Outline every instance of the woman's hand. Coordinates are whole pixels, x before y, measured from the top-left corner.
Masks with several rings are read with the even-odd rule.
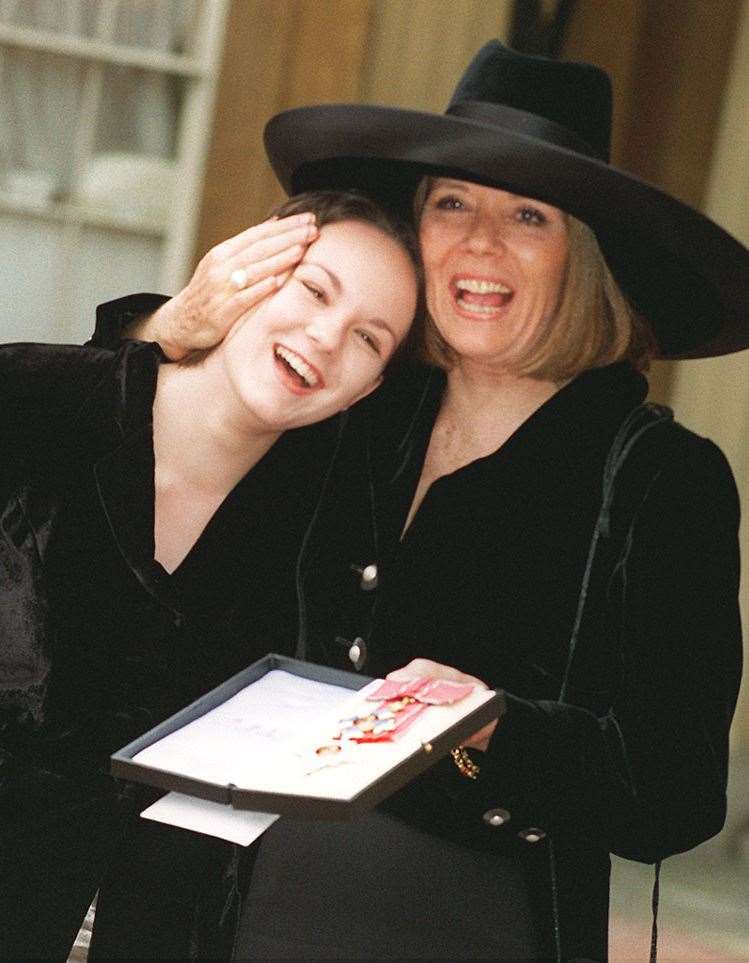
[[[157,341],[170,360],[179,360],[193,350],[209,348],[221,341],[230,328],[244,313],[280,287],[318,233],[313,214],[305,213],[279,219],[273,218],[253,227],[215,246],[201,260],[186,287],[147,318],[137,323],[127,331],[128,336],[141,340]]]
[[[404,682],[414,678],[437,678],[462,683],[472,684],[484,689],[489,688],[483,681],[471,675],[466,674],[452,667],[426,659],[417,658],[402,668],[389,673],[386,678],[393,681]],[[485,751],[497,725],[495,719],[462,743],[465,747]]]

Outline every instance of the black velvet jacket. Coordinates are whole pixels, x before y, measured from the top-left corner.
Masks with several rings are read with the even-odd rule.
[[[717,833],[724,823],[729,729],[741,672],[741,634],[738,607],[737,492],[725,458],[712,443],[671,422],[633,447],[618,478],[609,534],[603,540],[593,569],[565,697],[560,695],[591,537],[600,507],[604,461],[623,418],[645,398],[646,381],[624,364],[584,373],[540,408],[499,451],[433,484],[403,540],[399,540],[445,382],[441,372],[411,371],[390,384],[359,413],[342,451],[302,563],[306,612],[300,647],[309,659],[347,665],[347,641],[363,638],[368,656],[361,670],[380,675],[419,655],[456,666],[507,692],[508,712],[496,730],[475,783],[461,777],[448,759],[388,802],[386,809],[449,840],[528,858],[545,847],[551,861],[538,872],[552,874],[563,957],[606,958],[608,851],[650,863],[689,848]],[[362,591],[356,567],[378,564],[378,587]],[[484,817],[496,808],[511,816],[497,829]],[[552,926],[550,905],[539,925]]]
[[[634,449],[619,480],[619,513],[628,528],[612,533],[596,564],[565,702],[558,701],[592,531],[600,507],[604,458],[625,415],[645,398],[645,380],[623,364],[583,374],[540,408],[498,452],[434,483],[402,542],[398,540],[445,382],[441,372],[418,370],[390,385],[371,403],[341,451],[326,501],[301,563],[307,600],[306,654],[347,665],[346,647],[334,638],[363,637],[370,652],[363,671],[383,673],[417,654],[450,663],[508,691],[509,710],[484,760],[497,766],[496,783],[484,778],[474,786],[476,798],[527,813],[526,819],[549,828],[560,805],[581,818],[589,809],[617,853],[650,862],[690,847],[719,830],[723,820],[728,726],[737,696],[741,662],[741,635],[738,609],[737,494],[730,470],[717,446],[672,423],[657,440],[666,452],[655,460],[646,442]],[[378,563],[378,589],[363,592],[354,565]],[[335,524],[345,509],[349,525]]]
[[[354,638],[367,653],[360,670],[379,675],[420,655],[453,665],[507,691],[508,710],[481,761],[481,776],[474,782],[462,778],[448,758],[387,803],[391,812],[453,842],[517,855],[550,881],[549,898],[538,925],[558,930],[561,958],[605,959],[609,851],[650,863],[694,846],[719,831],[724,821],[728,733],[741,675],[741,644],[738,605],[738,500],[726,459],[712,443],[674,425],[632,451],[621,474],[611,527],[593,572],[565,698],[559,699],[591,536],[600,506],[604,462],[619,425],[645,396],[646,381],[624,364],[582,374],[542,406],[498,452],[434,483],[402,542],[400,536],[444,386],[443,374],[425,369],[407,370],[351,412],[303,545],[298,565],[299,655],[351,669],[348,652]],[[128,315],[150,310],[159,302],[148,298],[116,303],[99,315],[99,338],[111,340]],[[359,570],[372,562],[378,565],[377,589],[363,591]],[[499,808],[510,818],[496,829],[483,816]]]
[[[294,432],[288,433],[229,495],[176,572],[169,576],[154,559],[152,405],[161,354],[156,346],[130,342],[118,351],[57,345],[9,345],[0,347],[0,784],[0,813],[25,814],[36,806],[62,809],[76,798],[113,797],[117,788],[107,774],[109,753],[271,650],[287,648],[296,631],[294,564],[301,536],[317,496],[318,465],[306,462]]]

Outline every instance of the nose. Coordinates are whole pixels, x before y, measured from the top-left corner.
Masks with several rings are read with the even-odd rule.
[[[329,353],[336,351],[340,347],[346,328],[346,322],[344,318],[327,315],[323,316],[317,315],[309,321],[306,327],[306,335],[323,351]]]
[[[479,213],[471,221],[465,239],[466,246],[471,252],[479,255],[490,254],[503,250],[505,245],[505,238],[501,222],[496,218],[484,213]]]

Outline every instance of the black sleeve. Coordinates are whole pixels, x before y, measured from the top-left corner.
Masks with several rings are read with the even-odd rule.
[[[89,345],[116,350],[123,340],[122,332],[128,325],[152,313],[170,298],[166,296],[146,293],[138,293],[100,304],[96,310],[96,325]]]
[[[692,443],[657,477],[635,520],[619,571],[620,686],[609,710],[602,718],[574,705],[507,697],[508,712],[497,728],[482,762],[482,773],[469,794],[478,818],[484,810],[498,806],[511,812],[514,824],[605,841],[614,853],[649,863],[692,847],[720,831],[725,819],[729,728],[738,692],[742,658],[738,592],[738,495],[726,458],[711,442],[692,436]]]

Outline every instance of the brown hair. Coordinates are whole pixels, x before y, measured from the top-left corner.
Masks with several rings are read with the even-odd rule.
[[[413,226],[403,218],[382,207],[367,195],[354,191],[319,190],[305,192],[292,196],[273,209],[269,215],[281,218],[299,213],[310,212],[315,214],[317,226],[320,228],[328,224],[351,220],[372,224],[400,243],[407,252],[420,273],[421,263],[416,233]]]
[[[648,324],[627,301],[606,263],[594,233],[587,225],[565,213],[569,240],[569,251],[557,309],[542,324],[513,361],[513,372],[518,375],[562,383],[589,369],[627,360],[640,370],[646,370],[657,351],[656,342]],[[428,362],[449,370],[457,361],[456,354],[444,340],[429,313],[425,311],[420,343],[422,357]],[[421,183],[415,198],[417,220],[419,218],[430,189],[430,178]]]
[[[417,316],[422,314],[423,271],[419,252],[417,236],[413,225],[398,215],[382,207],[366,195],[353,191],[318,190],[300,193],[289,198],[270,211],[268,216],[285,217],[298,213],[311,212],[315,215],[317,227],[321,228],[328,224],[351,220],[371,224],[399,243],[409,256],[415,268],[419,290],[419,297],[417,305]],[[410,331],[404,341],[398,346],[386,365],[386,371],[400,362],[404,356],[414,352],[414,337]],[[191,366],[200,363],[215,347],[193,350],[177,363],[183,366]]]

